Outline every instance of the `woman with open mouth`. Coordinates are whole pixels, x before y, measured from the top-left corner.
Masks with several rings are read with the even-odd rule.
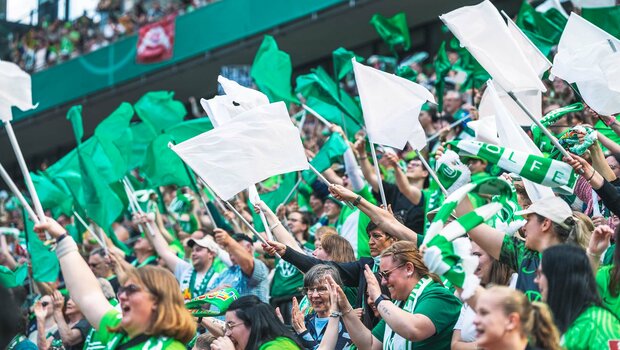
[[[196,323],[184,304],[182,296],[179,292],[176,280],[170,272],[159,267],[147,266],[137,269],[126,270],[126,277],[118,291],[118,298],[120,302],[121,312],[114,308],[105,297],[96,278],[80,254],[76,243],[67,233],[64,228],[51,218],[46,218],[46,222],[36,225],[34,229],[42,237],[46,231],[57,243],[56,252],[68,291],[88,321],[97,331],[98,338],[109,349],[128,349],[132,348],[181,350],[185,348],[185,344],[191,340],[196,331]]]

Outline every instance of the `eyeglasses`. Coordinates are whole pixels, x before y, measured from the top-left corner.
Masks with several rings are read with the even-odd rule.
[[[44,302],[41,302],[41,304],[43,307],[47,307],[50,303],[46,301],[42,301]]]
[[[120,296],[123,292],[128,297],[142,290],[143,289],[139,286],[134,284],[130,284],[126,286],[120,286],[118,289],[117,296]]]
[[[232,329],[237,326],[244,324],[243,322],[235,323],[233,323],[229,321],[230,322],[226,322],[224,328],[224,333],[228,333],[230,330],[232,333]]]
[[[321,286],[320,287],[306,288],[304,288],[304,294],[306,294],[309,296],[316,292],[317,293],[322,296],[322,295],[326,295],[328,292],[328,291],[327,287]]]
[[[389,279],[390,276],[392,272],[406,265],[404,264],[402,264],[394,268],[387,271],[380,271],[378,272],[379,276],[386,280]]]

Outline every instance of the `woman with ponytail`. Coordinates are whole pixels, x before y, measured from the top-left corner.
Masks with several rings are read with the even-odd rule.
[[[477,333],[477,346],[486,350],[532,350],[536,349],[555,350],[560,350],[559,333],[553,323],[551,315],[546,305],[539,302],[531,303],[523,293],[505,286],[493,286],[483,292],[477,303],[474,323]]]

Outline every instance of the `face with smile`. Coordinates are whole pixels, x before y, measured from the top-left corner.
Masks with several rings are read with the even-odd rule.
[[[229,337],[234,345],[236,350],[242,350],[246,349],[251,330],[242,320],[238,318],[235,311],[230,311],[226,313],[225,318],[226,323],[225,330],[225,336]]]
[[[326,286],[318,284],[314,284],[316,285],[309,286],[304,289],[312,307],[319,317],[323,318],[328,316],[329,312],[330,303],[328,291]]]
[[[369,234],[369,243],[370,253],[373,258],[380,255],[382,251],[389,247],[394,242],[392,238],[379,229],[373,229]]]
[[[407,167],[406,174],[409,179],[413,179],[414,180],[422,178],[424,178],[429,175],[428,174],[423,166],[422,162],[421,161],[417,159],[413,159],[407,163]]]
[[[381,279],[381,284],[387,287],[392,298],[396,300],[406,300],[411,292],[413,288],[412,282],[410,277],[413,275],[414,269],[413,264],[409,263],[410,262],[404,264],[397,261],[391,255],[381,258],[380,267],[379,271],[383,275]]]
[[[504,296],[484,291],[478,299],[476,307],[476,316],[474,319],[474,325],[476,330],[478,346],[485,348],[490,347],[494,345],[501,344],[505,333],[515,328],[515,320],[518,320],[518,315],[515,313],[507,316],[501,303]]]
[[[299,234],[303,233],[308,229],[308,225],[303,223],[303,216],[301,213],[297,212],[293,212],[288,215],[288,216],[287,220],[289,229],[293,234]]]
[[[214,257],[214,253],[209,250],[209,249],[202,247],[197,244],[195,244],[192,248],[191,256],[192,264],[196,270],[200,270],[206,266],[212,261]]]
[[[324,212],[328,219],[332,220],[337,219],[341,211],[341,207],[333,201],[329,199],[326,201],[324,205]]]
[[[125,282],[121,288],[119,288],[118,297],[122,313],[122,320],[121,325],[126,332],[131,336],[133,334],[138,334],[148,329],[155,313],[157,309],[157,304],[156,297],[143,285],[137,281],[131,278]]]

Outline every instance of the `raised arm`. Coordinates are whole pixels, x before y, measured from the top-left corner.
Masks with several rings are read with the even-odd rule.
[[[422,191],[418,188],[410,184],[405,173],[398,164],[399,158],[396,154],[385,154],[384,156],[387,158],[391,166],[394,168],[396,183],[399,190],[409,201],[415,205],[419,204],[422,197]]]
[[[502,232],[488,225],[483,223],[468,231],[468,236],[486,252],[495,259],[498,260],[500,256],[505,234]],[[456,209],[456,216],[459,217],[474,210],[474,209],[467,195],[459,204]]]
[[[292,248],[293,249],[300,252],[304,252],[300,246],[293,236],[280,221],[276,214],[262,201],[257,204],[263,211],[270,227],[273,235],[276,240],[281,243]]]
[[[252,276],[254,269],[254,258],[251,253],[246,250],[241,244],[233,239],[227,232],[219,228],[214,230],[215,236],[215,241],[221,246],[228,252],[230,256],[235,258],[235,260],[240,267],[244,274],[248,276]]]
[[[77,329],[73,329],[66,323],[62,309],[64,305],[64,298],[60,292],[57,289],[52,295],[53,305],[54,307],[53,316],[56,322],[61,339],[64,345],[68,346],[72,346],[81,343],[83,339],[82,333]]]
[[[359,164],[361,168],[363,176],[376,193],[379,189],[379,184],[377,176],[373,167],[368,158],[365,146],[366,146],[366,142],[362,137],[355,142],[354,146],[357,152]]]
[[[339,200],[348,201],[352,203],[358,202],[357,207],[363,212],[370,217],[371,220],[387,233],[401,240],[405,240],[413,242],[417,244],[418,236],[416,233],[401,223],[389,212],[374,205],[362,197],[340,185],[332,185],[329,189],[331,194]]]
[[[65,281],[66,286],[74,301],[79,307],[88,321],[95,329],[99,329],[99,324],[102,317],[108,312],[114,309],[108,302],[103,293],[96,278],[78,251],[77,245],[67,233],[65,229],[54,220],[47,217],[45,222],[34,226],[34,230],[42,236],[46,230],[52,238],[56,239],[60,238],[56,250],[56,252]]]
[[[153,230],[154,235],[151,236],[148,232],[145,236],[150,240],[158,255],[163,259],[167,266],[171,271],[175,271],[176,266],[181,259],[174,252],[169,246],[168,242],[164,238],[161,233],[160,228],[164,225],[156,225],[153,221],[148,218],[148,215],[135,215],[137,221],[139,221],[144,227],[148,222]],[[161,214],[157,214],[158,216]]]

